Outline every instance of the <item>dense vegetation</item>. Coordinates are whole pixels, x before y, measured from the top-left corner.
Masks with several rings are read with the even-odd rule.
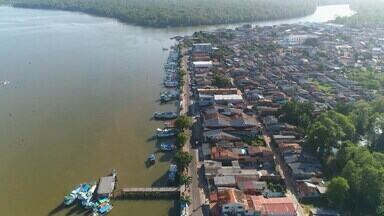
[[[116,18],[122,21],[140,25],[160,27],[173,26],[183,26],[202,25],[232,23],[279,19],[297,17],[308,15],[314,12],[316,7],[316,0],[291,0],[289,1],[281,0],[182,0],[18,0],[13,2],[13,6],[22,7],[79,11],[96,15]]]
[[[384,8],[384,0],[320,0],[320,2],[324,4],[339,3],[349,3],[352,9],[358,13],[350,17],[340,17],[336,19],[337,23],[343,24],[354,27],[384,27],[384,13],[382,12]]]
[[[353,215],[375,215],[384,216],[384,154],[378,152],[384,152],[384,98],[378,98],[370,102],[361,101],[351,104],[338,104],[334,110],[328,111],[317,115],[313,113],[313,107],[309,104],[301,104],[294,102],[289,102],[281,109],[282,119],[298,126],[306,133],[306,140],[304,149],[317,155],[323,163],[326,176],[331,179],[327,193],[327,197],[330,206]]]

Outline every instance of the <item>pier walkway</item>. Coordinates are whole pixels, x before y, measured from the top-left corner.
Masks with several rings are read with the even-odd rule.
[[[150,187],[146,188],[123,188],[116,192],[116,198],[126,199],[133,198],[142,198],[146,199],[155,198],[176,198],[180,197],[180,192],[179,188],[175,187]]]

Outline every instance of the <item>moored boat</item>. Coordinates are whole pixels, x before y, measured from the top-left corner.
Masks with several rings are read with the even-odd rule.
[[[157,138],[164,138],[176,136],[178,134],[178,130],[174,128],[170,128],[162,129],[158,128],[156,131],[156,134]]]
[[[102,203],[95,208],[94,209],[94,213],[96,213],[96,215],[102,216],[106,215],[112,210],[113,206],[108,202],[104,202]]]
[[[147,159],[147,162],[151,164],[154,164],[156,161],[156,156],[154,154],[150,154]]]
[[[154,114],[154,118],[157,119],[174,119],[178,117],[176,116],[178,116],[176,112],[155,112]]]
[[[161,143],[160,145],[160,149],[161,151],[170,152],[174,150],[175,149],[175,145],[171,143]]]
[[[178,82],[176,81],[175,81],[168,80],[164,81],[164,86],[169,88],[173,88],[178,86]]]
[[[82,185],[77,186],[74,190],[72,190],[70,194],[66,195],[64,198],[64,205],[67,206],[71,205],[77,198],[78,196],[78,192],[79,194]]]
[[[169,170],[168,169],[167,180],[169,185],[173,185],[175,183],[176,179],[177,169],[177,165],[173,164],[171,164]]]

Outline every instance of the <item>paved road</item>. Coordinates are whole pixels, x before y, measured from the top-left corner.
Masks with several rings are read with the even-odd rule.
[[[192,149],[191,142],[190,144],[191,139],[189,139],[183,150],[188,152],[192,154],[193,159],[189,167],[189,174],[192,178],[192,182],[190,186],[190,194],[192,201],[190,208],[190,215],[195,216],[203,216],[202,209],[202,202],[206,200],[202,196],[202,190],[199,186],[199,175],[198,170],[199,172],[198,150]],[[189,108],[191,104],[190,98],[191,94],[190,89],[190,75],[188,69],[188,57],[186,54],[186,50],[184,49],[182,50],[183,56],[181,63],[181,68],[187,72],[185,79],[185,83],[183,87],[183,96],[182,94],[183,102],[182,107],[181,114],[187,114]]]

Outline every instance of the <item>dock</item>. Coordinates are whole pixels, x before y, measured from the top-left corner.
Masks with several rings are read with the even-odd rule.
[[[171,199],[180,197],[180,192],[179,188],[175,187],[148,187],[146,188],[123,188],[116,192],[116,198],[121,199],[146,199],[165,198],[169,198]]]

